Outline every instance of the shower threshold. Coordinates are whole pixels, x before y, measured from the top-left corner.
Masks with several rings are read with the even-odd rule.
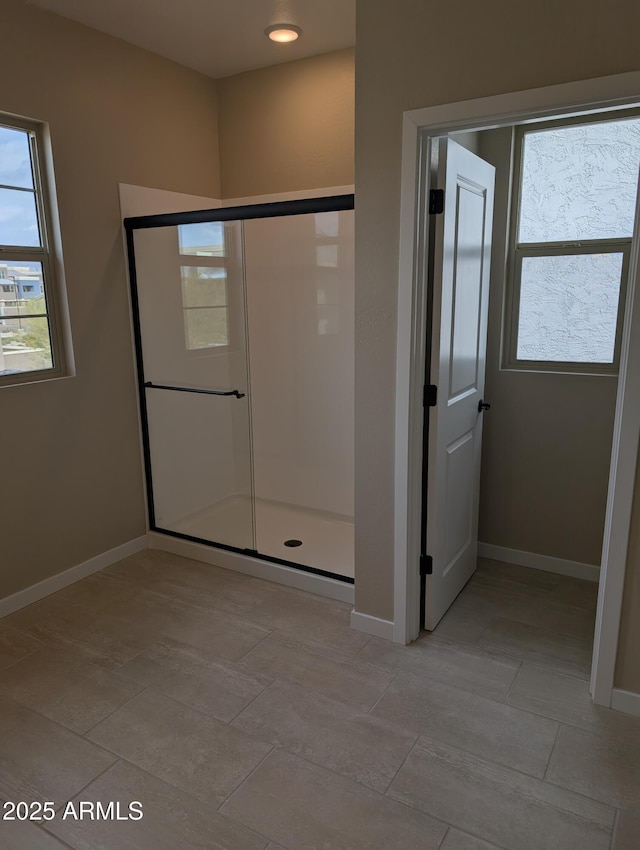
[[[255,499],[256,547],[258,555],[343,577],[348,580],[354,578],[354,527],[352,518],[263,499]],[[248,535],[250,511],[249,499],[237,496],[223,500],[199,512],[171,524],[171,530],[180,535],[226,546]],[[292,546],[290,541],[295,541],[299,545]]]

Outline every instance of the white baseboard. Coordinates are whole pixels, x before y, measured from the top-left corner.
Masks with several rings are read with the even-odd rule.
[[[595,582],[599,581],[601,567],[559,558],[478,542],[478,556],[522,566]]]
[[[640,717],[640,693],[631,692],[621,689],[614,688],[612,692],[611,708],[632,715]]]
[[[130,555],[134,554],[147,548],[147,536],[144,535],[112,549],[20,591],[0,600],[0,617],[4,617],[86,577],[105,568]]]
[[[350,623],[352,628],[378,637],[392,641],[394,634],[394,625],[393,621],[385,620],[358,612],[354,609],[351,613]]]
[[[354,600],[354,585],[327,577],[307,572],[246,555],[212,547],[156,532],[148,532],[149,548],[162,550],[223,568],[235,571],[322,596],[353,604]]]

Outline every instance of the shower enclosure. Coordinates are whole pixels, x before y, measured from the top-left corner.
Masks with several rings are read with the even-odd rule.
[[[128,250],[150,528],[158,532],[290,566],[353,583],[353,195],[125,219]]]

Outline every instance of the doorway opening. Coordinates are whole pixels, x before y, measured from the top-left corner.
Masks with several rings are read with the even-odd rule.
[[[404,438],[399,426],[396,458],[399,462],[396,495],[396,602],[394,639],[403,643],[416,638],[419,628],[420,579],[413,565],[419,562],[422,519],[415,506],[421,503],[421,483],[410,462],[422,456],[421,436],[423,387],[430,382],[425,374],[427,327],[427,315],[431,318],[428,286],[429,256],[433,256],[433,232],[426,214],[429,189],[437,188],[430,178],[433,152],[439,138],[456,134],[490,132],[511,136],[514,125],[531,127],[560,118],[578,118],[586,123],[636,105],[640,100],[640,80],[637,75],[624,75],[620,78],[587,82],[416,111],[405,116],[405,147],[403,182],[403,225],[401,239],[399,329],[412,329],[405,344],[399,334],[397,426],[407,425]],[[615,661],[637,451],[633,436],[638,416],[636,392],[628,378],[639,365],[632,329],[639,321],[633,298],[637,267],[637,240],[634,236],[625,262],[629,281],[624,322],[620,322],[620,376],[616,390],[614,376],[597,376],[608,383],[610,434],[605,454],[613,449],[610,467],[606,457],[600,465],[608,481],[606,517],[599,527],[604,539],[592,677],[592,692],[596,703],[611,705]],[[498,368],[511,384],[518,371],[504,369],[505,348],[498,343]],[[592,557],[565,558],[558,561],[593,563]],[[498,305],[498,325],[502,329],[502,304]],[[541,381],[535,370],[531,370],[535,381]],[[495,550],[482,553],[495,556]],[[514,547],[502,546],[505,552]]]

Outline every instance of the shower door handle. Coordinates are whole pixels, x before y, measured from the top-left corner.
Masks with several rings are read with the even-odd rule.
[[[239,399],[245,397],[245,393],[242,393],[238,390],[231,390],[225,391],[205,389],[173,386],[169,385],[158,385],[149,381],[144,384],[145,388],[150,388],[174,391],[186,392],[222,396],[234,396]]]

